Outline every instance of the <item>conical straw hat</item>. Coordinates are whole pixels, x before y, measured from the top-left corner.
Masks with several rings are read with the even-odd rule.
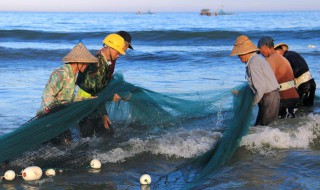
[[[83,42],[79,42],[64,58],[63,56],[62,62],[68,63],[69,62],[73,62],[90,63],[97,63],[98,61],[98,60],[95,56],[91,54],[87,48],[81,43]]]
[[[252,42],[247,36],[243,35],[240,35],[236,40],[233,48],[231,54],[231,56],[238,55],[243,55],[252,52],[259,51],[259,50]]]
[[[282,49],[282,50],[287,51],[285,50],[289,50],[289,48],[287,44],[283,43],[280,43],[274,46],[275,49],[279,47],[280,45]]]

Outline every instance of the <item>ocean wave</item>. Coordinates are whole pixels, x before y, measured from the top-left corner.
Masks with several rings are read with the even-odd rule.
[[[10,62],[19,61],[27,61],[25,60],[34,61],[61,61],[62,57],[63,57],[73,48],[67,49],[56,49],[50,50],[46,49],[28,48],[23,48],[19,49],[15,48],[6,48],[0,47],[0,60],[3,61],[12,61]],[[92,54],[94,54],[98,51],[94,50],[93,49]]]
[[[259,153],[263,155],[269,155],[275,154],[276,149],[293,149],[291,148],[300,149],[307,149],[314,145],[320,136],[320,124],[319,126],[320,119],[320,115],[309,114],[311,115],[303,117],[292,119],[293,121],[290,122],[290,124],[286,121],[279,121],[275,126],[271,126],[263,127],[259,126],[252,128],[249,134],[244,137],[239,145],[245,147],[249,150]]]
[[[212,58],[224,57],[228,57],[231,47],[226,46],[222,46],[221,48],[212,46],[208,47],[202,46],[181,46],[183,47],[175,46],[160,47],[150,46],[137,46],[134,51],[129,50],[126,56],[121,56],[120,60],[121,59],[125,59],[130,62],[134,61],[151,62],[162,62],[166,63],[181,62],[181,60],[191,60],[198,59],[200,55],[204,59],[208,60]],[[44,60],[53,61],[59,61],[73,48],[75,44],[67,44],[45,43],[37,43],[33,44],[27,43],[4,44],[0,42],[0,61],[17,61],[21,60],[25,61],[29,60],[30,61]],[[86,45],[86,46],[94,56],[98,51],[98,49],[102,46],[94,45]]]
[[[76,41],[82,39],[103,38],[106,34],[106,32],[53,32],[33,30],[0,30],[0,40],[3,41],[35,41],[46,42],[59,41],[57,42],[66,41]]]
[[[221,133],[217,132],[207,131],[195,129],[193,130],[179,129],[174,133],[168,133],[164,135],[158,136],[149,137],[145,139],[137,138],[133,138],[124,143],[123,143],[109,151],[104,153],[99,153],[98,150],[93,151],[92,155],[93,154],[103,163],[113,163],[122,162],[128,159],[136,156],[143,153],[150,153],[154,155],[165,155],[170,157],[181,158],[192,158],[204,153],[212,148],[215,143],[217,142],[221,135]]]
[[[133,43],[144,44],[160,44],[174,42],[173,44],[181,42],[188,44],[188,45],[216,41],[224,42],[224,40],[231,40],[233,42],[236,37],[243,34],[255,39],[267,34],[271,36],[275,36],[282,39],[285,38],[310,39],[310,37],[319,39],[317,34],[320,33],[320,28],[304,29],[296,29],[274,29],[266,31],[258,30],[239,31],[233,30],[206,30],[202,29],[174,30],[154,30],[134,31],[130,31],[131,36],[133,37]],[[6,42],[7,41],[29,41],[52,42],[77,41],[81,39],[96,43],[101,41],[105,36],[116,31],[103,31],[81,32],[62,32],[50,31],[28,30],[0,30],[0,41]]]

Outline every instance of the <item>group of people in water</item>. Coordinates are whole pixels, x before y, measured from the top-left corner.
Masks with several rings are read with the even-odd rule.
[[[301,55],[293,51],[289,51],[289,46],[284,43],[280,43],[274,46],[274,40],[269,36],[265,36],[261,37],[256,47],[254,44],[247,36],[241,35],[236,40],[231,53],[231,57],[237,55],[242,62],[246,64],[246,78],[251,89],[255,95],[254,104],[258,104],[259,109],[255,125],[267,125],[278,118],[282,118],[295,117],[295,112],[299,107],[306,106],[312,106],[314,103],[316,84],[310,73],[308,65]],[[260,52],[262,56],[258,55]]]
[[[231,56],[237,55],[242,62],[246,64],[246,78],[251,89],[255,95],[254,104],[258,104],[259,110],[255,125],[267,125],[278,118],[295,117],[295,110],[301,106],[313,106],[314,98],[316,88],[316,84],[309,71],[308,65],[301,55],[293,51],[289,51],[289,45],[282,43],[274,46],[274,40],[268,36],[263,36],[259,41],[257,47],[246,35],[241,35],[236,40],[231,52]],[[108,82],[112,79],[116,62],[120,55],[124,55],[128,48],[133,49],[131,43],[131,35],[125,31],[120,31],[106,36],[103,41],[103,46],[94,57],[80,41],[62,60],[63,65],[53,71],[47,83],[42,95],[42,101],[40,109],[37,114],[38,118],[53,111],[62,105],[90,98],[95,98],[100,91],[108,85]],[[88,116],[79,122],[80,137],[89,137],[95,134],[103,134],[112,133],[111,122],[108,117],[105,105],[103,104]],[[63,134],[58,139],[71,140],[71,132],[67,131]],[[114,94],[113,101],[119,101],[121,98],[118,94]],[[258,55],[260,52],[262,56]]]
[[[40,109],[37,114],[37,117],[41,117],[59,109],[64,105],[76,101],[80,101],[85,99],[96,98],[97,94],[106,86],[113,76],[116,62],[120,55],[125,55],[125,53],[128,48],[133,49],[131,43],[131,35],[125,31],[118,31],[120,32],[110,34],[103,39],[103,46],[94,57],[81,41],[62,59],[63,65],[53,71],[47,83],[42,95],[42,100]],[[108,134],[112,133],[111,122],[108,117],[105,105],[101,105],[91,114],[79,122],[80,137],[88,137],[100,134]],[[62,140],[69,142],[71,139],[71,133],[70,129],[51,141],[60,144]],[[113,101],[118,101],[122,98],[118,94],[114,94]]]

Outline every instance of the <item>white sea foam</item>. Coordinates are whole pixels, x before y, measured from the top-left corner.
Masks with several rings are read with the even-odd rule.
[[[217,132],[200,130],[197,129],[193,130],[179,129],[173,133],[169,133],[159,136],[155,136],[149,137],[145,139],[134,138],[125,143],[123,143],[116,148],[104,153],[95,153],[97,158],[103,163],[109,162],[113,163],[125,161],[128,158],[133,157],[138,154],[145,152],[148,152],[155,155],[164,155],[172,157],[189,158],[199,155],[209,150],[217,141],[220,137],[221,133]]]
[[[309,44],[308,47],[309,48],[316,48],[316,45]]]
[[[319,126],[320,119],[320,115],[316,115],[310,114],[310,115],[303,117],[295,119],[293,120],[296,121],[288,125],[288,122],[284,121],[283,124],[278,125],[271,127],[270,126],[264,127],[258,126],[252,128],[248,135],[243,138],[239,146],[244,146],[251,151],[258,152],[262,154],[269,154],[270,150],[279,149],[292,149],[290,148],[306,149],[310,147],[313,143],[316,138],[320,136],[320,124]]]

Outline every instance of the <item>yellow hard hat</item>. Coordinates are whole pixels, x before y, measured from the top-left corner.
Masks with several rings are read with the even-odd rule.
[[[124,40],[120,35],[116,34],[109,34],[108,37],[107,35],[103,41],[103,43],[119,52],[120,54],[125,55],[125,53],[123,49],[125,45],[125,41]]]

